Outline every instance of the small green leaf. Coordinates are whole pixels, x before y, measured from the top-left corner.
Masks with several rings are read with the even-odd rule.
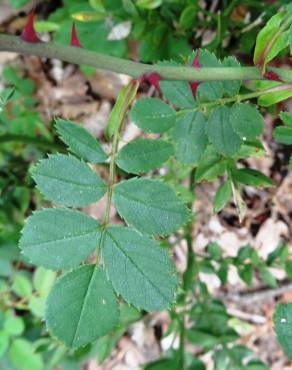
[[[198,165],[196,172],[195,179],[196,177],[196,182],[199,182],[203,180],[212,181],[216,178],[223,175],[226,169],[226,162],[225,160],[221,158],[221,156],[214,152],[213,146],[209,146],[203,156]]]
[[[274,135],[275,140],[283,144],[290,145],[292,145],[292,127],[284,126],[279,126],[275,128],[273,132],[273,137]]]
[[[58,280],[48,296],[45,316],[48,329],[51,333],[68,346],[73,348],[83,346],[106,334],[117,324],[119,315],[118,308],[114,292],[103,271],[93,265],[84,265],[65,274]]]
[[[58,132],[59,136],[63,142],[69,146],[70,150],[82,159],[88,162],[95,163],[101,163],[106,162],[107,156],[97,141],[89,132],[79,125],[75,123],[61,119],[56,119],[56,128]]]
[[[196,18],[197,18],[198,6],[193,4],[185,7],[180,15],[179,22],[180,26],[184,29],[192,28],[194,26]]]
[[[50,155],[48,159],[41,160],[32,172],[32,176],[35,181],[40,192],[50,201],[67,206],[77,207],[84,206],[97,201],[103,196],[106,190],[105,185],[98,175],[97,175],[84,163],[72,156],[68,156],[59,154],[57,155]]]
[[[282,347],[289,358],[292,359],[292,302],[287,304],[278,304],[275,311],[273,316],[274,328],[277,335],[277,338]]]
[[[215,196],[214,205],[214,212],[217,213],[221,211],[223,209],[230,199],[232,195],[232,189],[230,181],[227,180],[227,181],[222,184],[218,189]]]
[[[34,286],[36,290],[40,296],[47,296],[55,281],[56,277],[56,272],[48,270],[42,267],[38,267],[35,271],[33,276],[33,280]]]
[[[10,315],[5,321],[4,324],[4,331],[11,336],[18,336],[22,334],[25,328],[24,322],[23,322],[22,318],[15,316]]]
[[[259,269],[260,277],[264,283],[265,283],[272,288],[277,288],[278,284],[277,285],[277,281],[274,276],[269,270],[267,267],[262,267]]]
[[[115,290],[119,294],[129,303],[140,309],[148,311],[153,311],[167,309],[173,301],[177,285],[177,280],[174,271],[174,266],[165,250],[154,240],[140,234],[131,228],[119,227],[109,227],[105,232],[102,242],[102,252],[106,271]]]
[[[32,294],[32,286],[30,280],[25,276],[19,273],[17,274],[16,274],[12,287],[12,291],[13,289],[14,293],[21,297],[26,297]]]
[[[9,346],[9,337],[7,333],[3,331],[0,331],[0,360],[3,355],[4,355],[7,350]]]
[[[286,126],[288,126],[292,128],[292,114],[287,112],[280,112],[280,117],[283,122]]]
[[[206,121],[204,115],[200,112],[190,112],[186,113],[179,117],[173,131],[172,135],[175,142],[175,149],[176,157],[180,162],[185,163],[193,163],[198,161],[201,157],[206,148],[208,140],[207,136],[205,132],[206,125]]]
[[[192,108],[195,106],[195,102],[192,93],[189,83],[185,81],[161,81],[160,83],[160,87],[164,97],[177,107],[183,109]]]
[[[230,110],[227,106],[222,106],[214,109],[208,121],[207,132],[209,139],[218,153],[228,156],[235,154],[239,150],[241,142],[239,137],[233,130],[230,118]]]
[[[136,3],[137,7],[144,9],[146,9],[150,10],[155,9],[161,6],[162,4],[162,0],[137,0]]]
[[[75,267],[92,253],[97,245],[99,230],[99,224],[92,218],[80,212],[60,208],[58,209],[45,209],[34,213],[27,221],[23,229],[20,241],[20,247],[24,255],[33,263],[53,270],[66,269]]]
[[[168,130],[173,127],[175,123],[176,115],[175,110],[159,99],[146,97],[148,98],[139,99],[131,111],[130,116],[134,123],[139,127],[146,132],[153,133],[162,133]]]
[[[248,104],[239,103],[232,106],[230,116],[230,121],[233,128],[235,132],[243,138],[244,137],[249,140],[253,140],[262,133],[264,126],[264,120],[262,116],[258,111],[254,105]]]
[[[128,144],[122,148],[118,154],[116,162],[119,167],[125,171],[129,173],[137,174],[150,171],[160,167],[163,163],[167,161],[174,151],[173,146],[169,143],[165,141],[157,139],[153,140],[140,138],[133,141]]]
[[[282,89],[281,85],[277,91],[276,91],[261,95],[258,99],[258,105],[265,107],[270,106],[287,99],[291,97],[292,97],[292,88],[289,88],[290,85],[287,85],[287,88],[285,85]],[[273,84],[274,87],[278,86],[278,84]]]
[[[173,190],[167,185],[157,180],[140,178],[142,179],[133,179],[121,182],[114,187],[113,196],[113,200],[121,217],[123,217],[128,225],[135,227],[139,231],[153,235],[167,235],[178,228],[187,221],[188,217],[187,210],[178,198]]]
[[[245,169],[240,169],[238,170],[236,169],[232,171],[232,175],[234,179],[240,183],[250,186],[259,186],[268,187],[273,185],[273,183],[271,179],[266,176],[262,173],[256,170],[248,168],[243,168]]]
[[[17,339],[13,341],[9,351],[9,355],[11,362],[17,369],[22,370],[40,370],[44,369],[44,366],[41,355],[36,353],[31,343],[24,339]]]

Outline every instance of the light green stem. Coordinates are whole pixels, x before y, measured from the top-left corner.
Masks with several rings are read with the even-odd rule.
[[[175,67],[173,66],[164,66],[156,64],[153,65],[143,64],[90,51],[80,48],[72,47],[51,43],[40,43],[34,44],[23,41],[20,37],[3,34],[0,34],[0,51],[7,51],[49,58],[56,59],[80,65],[86,65],[128,75],[137,78],[145,74],[152,72],[157,72],[163,80],[208,81],[241,80],[262,80],[266,78],[262,75],[260,69],[256,67],[228,67],[208,68],[210,67],[195,68],[184,66]],[[273,68],[272,70],[279,75],[283,82],[292,83],[292,71],[278,68]]]

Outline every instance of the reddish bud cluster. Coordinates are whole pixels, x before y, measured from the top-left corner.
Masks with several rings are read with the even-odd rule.
[[[31,43],[37,43],[41,42],[35,30],[34,25],[35,10],[33,9],[31,13],[29,14],[27,22],[25,27],[21,35],[21,38],[25,41]]]

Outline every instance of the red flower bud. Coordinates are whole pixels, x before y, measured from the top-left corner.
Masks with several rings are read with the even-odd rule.
[[[76,28],[75,22],[73,22],[72,26],[71,37],[70,46],[77,47],[81,47],[81,45],[78,38]]]
[[[21,35],[22,40],[23,40],[30,43],[36,43],[41,42],[41,41],[37,35],[34,28],[34,22],[35,10],[33,9],[29,15],[28,18],[26,25]]]

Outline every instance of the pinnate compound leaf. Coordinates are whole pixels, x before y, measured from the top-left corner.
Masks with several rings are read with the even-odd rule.
[[[232,106],[230,116],[230,120],[233,128],[235,132],[243,138],[244,137],[249,140],[253,140],[262,133],[264,126],[264,121],[263,117],[256,108],[254,105],[248,104],[239,103]]]
[[[89,166],[72,156],[68,156],[59,154],[57,155],[50,155],[48,159],[43,160],[39,162],[32,172],[32,176],[35,181],[40,192],[49,200],[56,203],[71,207],[78,207],[87,205],[100,199],[104,194],[106,190],[106,187],[101,178],[92,171]]]
[[[98,142],[89,132],[79,125],[73,122],[60,119],[56,119],[56,128],[58,132],[59,136],[63,142],[69,146],[70,150],[74,153],[79,157],[84,160],[91,163],[102,163],[106,161],[107,157],[106,153],[103,150]]]
[[[27,221],[22,231],[22,236],[20,240],[20,247],[24,255],[31,263],[54,270],[67,269],[77,266],[95,250],[97,244],[99,233],[99,225],[96,220],[80,212],[71,210],[58,208],[59,209],[45,209],[34,213]]]
[[[166,250],[161,247],[156,241],[138,233],[134,229],[125,227],[109,227],[105,232],[102,241],[102,251],[106,272],[116,292],[119,294],[129,303],[140,309],[151,311],[162,310],[168,308],[173,301],[177,285],[177,279],[174,273],[174,266],[169,257]]]
[[[207,146],[208,140],[205,130],[206,126],[206,121],[204,115],[200,112],[188,112],[179,117],[173,131],[172,135],[175,142],[175,151],[176,157],[180,162],[185,163],[193,163],[198,161],[201,157]]]
[[[173,190],[168,185],[156,180],[143,178],[139,179],[133,179],[121,182],[114,187],[113,196],[113,201],[121,217],[125,219],[126,223],[140,231],[152,235],[167,235],[178,228],[188,220],[188,212]]]
[[[159,99],[147,97],[139,100],[137,102],[131,111],[130,116],[134,123],[139,127],[146,132],[153,133],[162,133],[168,130],[174,126],[176,117],[176,113],[173,108],[168,105]]]
[[[116,162],[119,167],[125,171],[129,173],[137,174],[150,171],[160,167],[163,163],[167,161],[172,154],[173,156],[174,150],[172,144],[162,140],[157,139],[153,140],[140,138],[131,142],[122,148],[118,154]]]
[[[106,277],[104,271],[94,265],[84,265],[65,274],[60,278],[57,281],[50,293],[47,300],[45,317],[48,330],[67,346],[73,348],[83,346],[106,334],[117,324],[119,315],[118,307],[113,289]]]
[[[262,173],[254,169],[246,168],[237,170],[232,170],[232,175],[234,179],[240,183],[250,186],[258,186],[269,187],[273,185],[272,180],[266,176]]]
[[[283,349],[288,357],[292,360],[292,302],[287,304],[278,304],[274,313],[273,318],[274,328],[277,335],[277,338]]]
[[[233,130],[230,118],[230,109],[225,106],[214,108],[208,121],[207,132],[209,139],[212,143],[216,151],[221,154],[228,156],[235,154],[240,148],[241,142],[239,137]]]

